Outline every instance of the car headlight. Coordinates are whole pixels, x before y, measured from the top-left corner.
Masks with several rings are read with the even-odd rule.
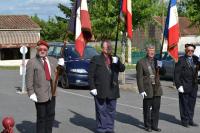
[[[84,69],[70,69],[71,72],[84,74],[89,73]]]

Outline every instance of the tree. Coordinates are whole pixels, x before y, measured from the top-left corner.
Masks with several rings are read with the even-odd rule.
[[[186,10],[187,12],[186,13],[188,17],[189,17],[192,22],[193,26],[194,25],[200,26],[200,16],[199,11],[200,13],[200,7],[199,9],[200,5],[200,1],[198,0],[187,0],[186,3]]]
[[[47,41],[63,41],[66,33],[66,29],[67,25],[64,21],[59,21],[54,18],[49,18],[48,22],[41,19],[36,15],[35,15],[31,17],[33,21],[37,23],[41,28],[41,38]]]
[[[88,7],[91,19],[92,27],[92,31],[94,36],[96,40],[109,39],[114,40],[116,35],[117,29],[117,24],[120,6],[119,8],[119,0],[88,0]],[[161,14],[159,13],[161,8],[157,1],[157,0],[135,0],[132,2],[133,26],[135,28],[139,26],[143,26],[148,22],[153,19],[153,16]],[[66,15],[66,19],[60,18],[58,19],[64,20],[68,20],[69,16],[71,13],[70,9],[72,8],[70,7],[66,7],[65,5],[59,4],[58,8]],[[124,23],[121,23],[120,26],[119,31],[123,31],[124,27]],[[75,2],[73,1],[75,0],[71,0],[71,3]]]

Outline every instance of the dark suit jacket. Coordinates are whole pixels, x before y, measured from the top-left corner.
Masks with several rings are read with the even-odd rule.
[[[45,75],[44,66],[42,60],[37,56],[28,61],[26,67],[26,85],[27,91],[29,96],[33,94],[34,92],[36,95],[39,103],[40,102],[44,102],[48,101],[52,97],[50,81],[47,81]],[[57,63],[57,59],[56,59],[52,57],[47,57],[49,61],[51,69],[51,80],[54,80],[56,75],[55,76],[57,69],[56,71]]]
[[[161,89],[159,74],[163,74],[165,73],[165,69],[163,67],[159,69],[159,72],[158,70],[156,66],[157,66],[157,59],[154,59],[154,67],[156,68],[153,72],[156,77],[155,78],[155,87],[153,87],[150,77],[150,74],[148,69],[147,62],[148,61],[147,57],[145,57],[143,58],[137,62],[136,69],[136,74],[137,84],[139,92],[140,93],[145,91],[147,95],[145,98],[152,98],[154,96],[161,96],[163,92],[162,91],[162,87]],[[158,72],[158,73],[156,72],[157,70]]]
[[[106,98],[115,99],[120,97],[119,90],[118,80],[118,76],[119,72],[123,72],[125,69],[125,67],[119,60],[117,64],[111,63],[110,71],[107,67],[105,61],[105,57],[102,53],[101,55],[94,56],[91,60],[89,70],[89,77],[90,89],[97,89],[97,97],[105,99]],[[112,62],[112,57],[111,60]]]
[[[186,54],[185,56],[180,57],[178,62],[175,65],[175,72],[174,79],[177,90],[180,86],[184,86],[183,87],[185,93],[190,92],[194,89],[197,89],[198,88],[198,84],[197,79],[199,67],[198,57],[196,56],[191,57],[193,58],[194,68],[193,68],[190,66],[188,61],[187,60]]]

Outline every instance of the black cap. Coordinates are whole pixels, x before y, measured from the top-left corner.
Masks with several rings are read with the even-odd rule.
[[[196,46],[193,44],[185,44],[185,48],[186,48],[190,46],[194,48],[195,50]]]

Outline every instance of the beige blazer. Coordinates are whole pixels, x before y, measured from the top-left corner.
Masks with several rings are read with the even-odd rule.
[[[52,95],[50,81],[48,81],[46,80],[44,68],[42,60],[37,56],[28,61],[26,67],[26,81],[25,79],[26,84],[26,88],[29,96],[34,93],[36,94],[39,103],[40,102],[45,102],[51,99]],[[51,80],[54,80],[56,72],[57,63],[57,59],[52,57],[48,57],[50,56],[46,57],[48,58],[51,69]]]

